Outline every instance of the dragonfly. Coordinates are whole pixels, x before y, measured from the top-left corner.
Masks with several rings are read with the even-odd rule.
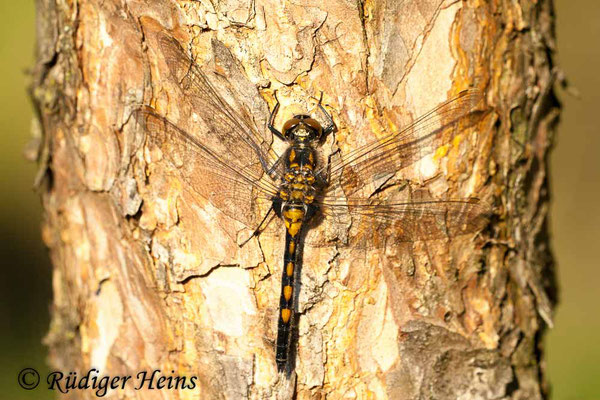
[[[346,246],[361,249],[375,249],[389,244],[446,238],[475,232],[483,228],[488,218],[489,210],[484,203],[475,198],[439,199],[417,196],[401,200],[388,188],[393,186],[389,181],[397,172],[418,161],[455,137],[465,119],[474,114],[483,95],[476,89],[466,90],[417,118],[410,125],[385,134],[381,137],[344,154],[338,151],[324,158],[318,151],[324,139],[336,131],[334,120],[319,101],[317,107],[324,124],[309,114],[294,115],[278,130],[274,125],[280,105],[278,100],[268,119],[267,129],[260,130],[247,109],[214,83],[216,77],[206,72],[189,56],[176,39],[165,33],[159,33],[157,38],[158,48],[168,67],[170,76],[204,124],[203,132],[193,133],[179,127],[150,106],[142,106],[133,113],[145,132],[147,146],[156,146],[166,155],[183,181],[228,216],[241,222],[254,232],[249,238],[261,235],[275,214],[283,223],[285,238],[275,357],[278,371],[291,373],[294,345],[293,326],[298,315],[299,263],[303,246]],[[282,154],[277,154],[272,148],[273,135],[288,146]],[[347,233],[334,238],[323,232],[322,226]],[[261,219],[258,203],[262,200],[271,206]],[[374,191],[373,183],[384,180]]]

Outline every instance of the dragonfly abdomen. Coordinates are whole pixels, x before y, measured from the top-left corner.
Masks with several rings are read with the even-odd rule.
[[[281,213],[286,227],[286,237],[284,255],[284,259],[279,310],[277,343],[276,346],[276,361],[279,371],[283,371],[289,358],[292,345],[292,326],[294,311],[294,292],[297,287],[295,284],[295,277],[297,266],[298,242],[305,216],[304,205],[297,205],[285,204]]]

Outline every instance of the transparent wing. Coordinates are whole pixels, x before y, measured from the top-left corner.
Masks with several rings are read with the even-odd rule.
[[[222,158],[220,153],[216,149],[223,145],[214,138],[213,142],[207,142],[181,129],[158,114],[151,107],[143,107],[134,112],[135,119],[143,128],[146,134],[147,144],[150,149],[159,148],[189,188],[211,202],[228,216],[243,223],[253,229],[259,217],[258,205],[256,199],[262,198],[268,201],[277,194],[277,189],[268,175],[264,174],[262,167],[258,160],[251,161],[246,164],[239,164],[233,165],[228,161]]]
[[[486,204],[476,199],[463,199],[433,200],[424,195],[413,194],[411,201],[400,201],[376,199],[349,198],[342,201],[319,204],[325,229],[316,229],[308,233],[306,241],[310,246],[317,247],[330,246],[334,244],[356,248],[379,248],[388,243],[411,242],[421,240],[433,240],[473,233],[483,228],[489,219],[490,209]]]
[[[335,200],[335,193],[341,188],[348,197],[360,191],[376,179],[396,172],[412,164],[442,145],[451,141],[454,136],[472,122],[466,117],[473,112],[482,99],[482,94],[478,90],[470,89],[462,92],[456,97],[449,100],[418,118],[409,126],[399,131],[361,147],[349,153],[336,158],[330,164],[327,172],[326,167],[318,172],[322,175],[329,176],[330,186],[325,190],[323,202],[327,203]]]
[[[320,228],[307,233],[307,243],[312,246],[349,245],[358,248],[380,247],[388,243],[438,239],[476,232],[484,227],[490,215],[490,207],[476,199],[433,199],[422,190],[408,195],[384,191],[375,195],[365,189],[379,178],[389,176],[417,161],[452,139],[460,131],[474,122],[470,117],[484,96],[477,90],[467,90],[418,118],[408,127],[334,159],[329,166],[329,173],[322,169],[321,174],[329,175],[329,184],[317,202],[323,218]]]
[[[218,137],[218,141],[228,150],[226,157],[228,161],[234,165],[238,163],[245,165],[258,162],[265,173],[270,173],[274,179],[276,174],[282,171],[271,171],[278,158],[270,147],[272,137],[260,134],[246,108],[237,103],[234,95],[229,93],[230,103],[224,99],[225,90],[217,91],[209,78],[187,54],[178,42],[173,37],[161,32],[157,34],[159,47],[172,76],[184,94],[186,99],[208,127],[210,134]]]

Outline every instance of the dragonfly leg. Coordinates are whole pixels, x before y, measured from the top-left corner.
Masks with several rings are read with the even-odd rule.
[[[254,237],[259,236],[262,231],[261,227],[267,220],[271,213],[272,212],[274,211],[273,207],[270,207],[264,218],[261,221],[257,227],[249,237],[240,244],[238,245],[240,248],[244,246]]]
[[[277,160],[269,169],[267,172],[267,173],[270,177],[275,179],[277,176],[277,170],[278,166],[282,163],[282,161],[284,158],[284,156],[282,156],[277,159]]]
[[[286,140],[283,134],[273,126],[274,121],[278,110],[280,105],[276,95],[276,91],[275,90],[274,95],[276,102],[276,104],[270,115],[269,121],[268,123],[268,127],[271,132],[281,139],[285,141]]]
[[[323,129],[323,137],[324,137],[335,131],[336,127],[332,117],[325,109],[322,105],[323,92],[322,91],[319,99],[318,106],[322,113],[325,115],[328,122],[328,126]]]
[[[328,155],[327,160],[327,164],[325,170],[325,174],[324,178],[321,173],[318,175],[323,182],[322,184],[327,185],[329,185],[331,181],[331,164],[332,164],[331,160],[337,153],[338,155],[339,149],[331,154]]]

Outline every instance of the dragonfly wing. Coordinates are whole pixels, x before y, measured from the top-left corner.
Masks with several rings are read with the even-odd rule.
[[[187,54],[177,40],[163,32],[159,32],[157,38],[159,47],[170,72],[172,78],[176,81],[186,100],[207,126],[211,135],[216,136],[230,161],[235,163],[239,160],[243,163],[259,162],[264,172],[271,171],[278,158],[271,148],[272,136],[260,133],[246,108],[238,102],[232,90],[226,90],[226,82],[220,80],[218,91],[209,77]],[[213,80],[218,78],[216,74],[210,74]],[[228,98],[229,102],[225,100],[224,95]]]
[[[436,148],[450,141],[459,132],[474,121],[467,117],[471,115],[483,98],[481,92],[475,89],[462,91],[457,97],[449,100],[418,118],[410,125],[405,128],[336,158],[329,165],[330,186],[325,192],[325,198],[331,198],[337,189],[341,188],[348,197],[359,192],[380,177],[387,176],[405,168],[425,156],[434,152]],[[320,174],[326,174],[326,170],[321,170]]]
[[[219,147],[213,143],[209,144],[201,139],[181,129],[158,114],[151,107],[142,107],[134,112],[135,119],[144,129],[150,151],[158,148],[174,168],[173,168],[191,190],[209,200],[227,215],[254,229],[258,216],[256,198],[269,200],[277,194],[277,189],[272,180],[263,172],[261,164],[256,160],[247,164],[233,164],[222,158],[219,153],[215,152],[214,147]]]
[[[323,218],[323,225],[330,233],[323,234],[317,228],[312,236],[307,237],[307,242],[314,247],[330,246],[335,244],[357,248],[382,248],[388,243],[395,243],[448,238],[476,232],[485,227],[490,215],[490,207],[477,199],[454,199],[436,200],[414,194],[412,201],[396,201],[392,200],[353,198],[318,204]]]

